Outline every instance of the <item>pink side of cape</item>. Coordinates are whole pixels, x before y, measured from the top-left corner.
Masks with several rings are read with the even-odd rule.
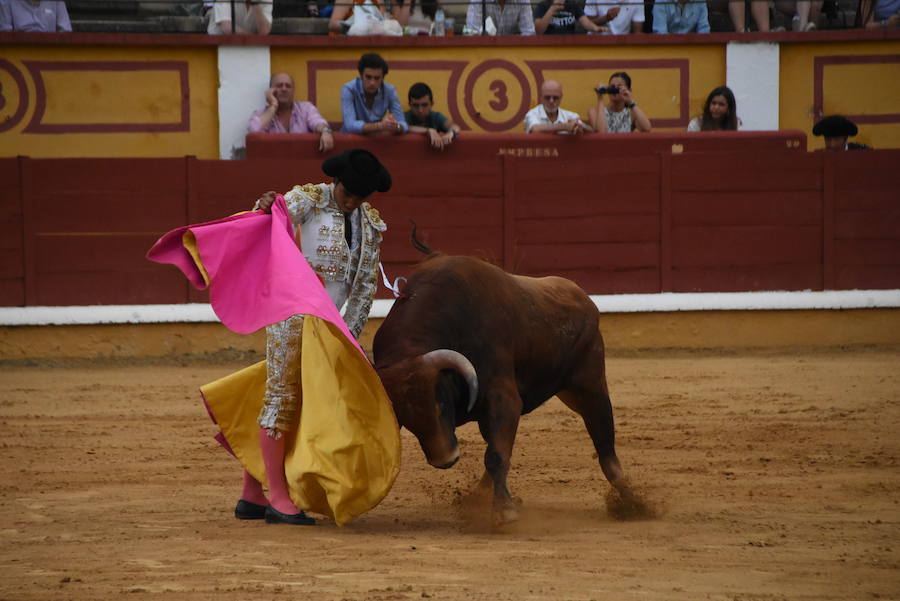
[[[234,332],[247,334],[296,314],[312,315],[330,322],[339,328],[362,354],[362,349],[349,331],[340,314],[316,275],[295,244],[291,222],[284,199],[278,194],[270,214],[259,212],[242,213],[211,222],[180,227],[162,236],[147,253],[147,258],[155,262],[175,264],[196,288],[203,289],[205,285],[201,272],[182,241],[184,233],[189,230],[194,234],[202,264],[210,279],[209,291],[212,308],[224,325]]]

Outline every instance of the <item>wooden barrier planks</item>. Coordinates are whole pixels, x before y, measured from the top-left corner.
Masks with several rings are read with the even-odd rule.
[[[863,151],[842,153],[834,159],[834,206],[834,260],[835,286],[840,289],[885,289],[898,287],[900,278],[900,186],[897,181],[900,170],[900,150],[888,150],[879,152]]]
[[[0,162],[0,306],[13,306],[25,304],[24,274],[25,268],[24,243],[24,219],[22,207],[22,190],[19,175],[19,158],[2,158]]]
[[[396,184],[389,193],[371,198],[388,224],[381,256],[390,277],[406,276],[421,256],[408,242],[412,220],[418,224],[419,238],[438,252],[476,255],[525,275],[566,275],[593,294],[709,291],[900,288],[900,197],[894,184],[900,151],[840,153],[768,152],[580,156],[560,162],[503,154],[415,154],[404,157],[399,146],[387,153]],[[193,159],[0,159],[1,303],[2,306],[205,302],[206,292],[195,292],[174,268],[147,262],[144,254],[162,233],[182,225],[216,219],[249,208],[265,190],[286,191],[295,183],[325,181],[320,156],[264,160],[208,161]],[[483,139],[478,144],[495,149],[507,141]],[[391,296],[380,288],[379,297]]]
[[[33,272],[27,276],[33,278],[34,298],[28,304],[45,305],[181,302],[184,298],[184,282],[169,272],[161,272],[143,258],[146,251],[168,224],[184,220],[183,202],[185,186],[183,159],[46,159],[32,161],[26,175],[33,251]]]
[[[672,289],[677,292],[822,289],[823,272],[821,156],[805,153],[782,152],[778,153],[705,153],[685,154],[672,157]]]

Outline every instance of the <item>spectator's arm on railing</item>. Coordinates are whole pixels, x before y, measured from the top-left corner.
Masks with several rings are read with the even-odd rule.
[[[341,94],[341,106],[343,122],[342,131],[346,133],[364,133],[365,121],[357,118],[352,92],[350,88],[351,83],[342,87]],[[336,5],[335,10],[339,9]]]

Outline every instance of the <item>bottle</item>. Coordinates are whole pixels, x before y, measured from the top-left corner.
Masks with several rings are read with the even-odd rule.
[[[442,8],[439,6],[435,14],[434,22],[433,35],[438,36],[445,36],[445,14]]]

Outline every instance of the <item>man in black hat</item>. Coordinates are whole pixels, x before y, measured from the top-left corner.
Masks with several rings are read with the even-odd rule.
[[[858,133],[858,128],[851,120],[839,115],[832,115],[823,118],[813,127],[813,134],[816,136],[824,136],[826,150],[863,150],[870,148],[863,144],[848,142],[848,138],[854,136]]]
[[[298,185],[284,195],[301,252],[321,279],[331,299],[339,309],[346,303],[343,317],[353,335],[358,337],[367,320],[376,289],[376,271],[379,266],[381,235],[387,229],[377,210],[364,200],[376,191],[387,192],[392,184],[391,175],[373,154],[364,149],[352,149],[326,159],[322,165],[323,172],[334,179],[332,183]],[[239,519],[264,519],[269,523],[311,525],[316,523],[294,504],[289,494],[284,471],[285,445],[284,433],[295,427],[300,404],[297,383],[301,380],[300,363],[304,315],[296,315],[267,327],[267,374],[264,406],[259,416],[260,444],[269,485],[269,499],[265,497],[261,483],[245,471],[243,489],[234,514]],[[276,196],[276,192],[266,192],[256,203],[255,209],[269,212]]]

